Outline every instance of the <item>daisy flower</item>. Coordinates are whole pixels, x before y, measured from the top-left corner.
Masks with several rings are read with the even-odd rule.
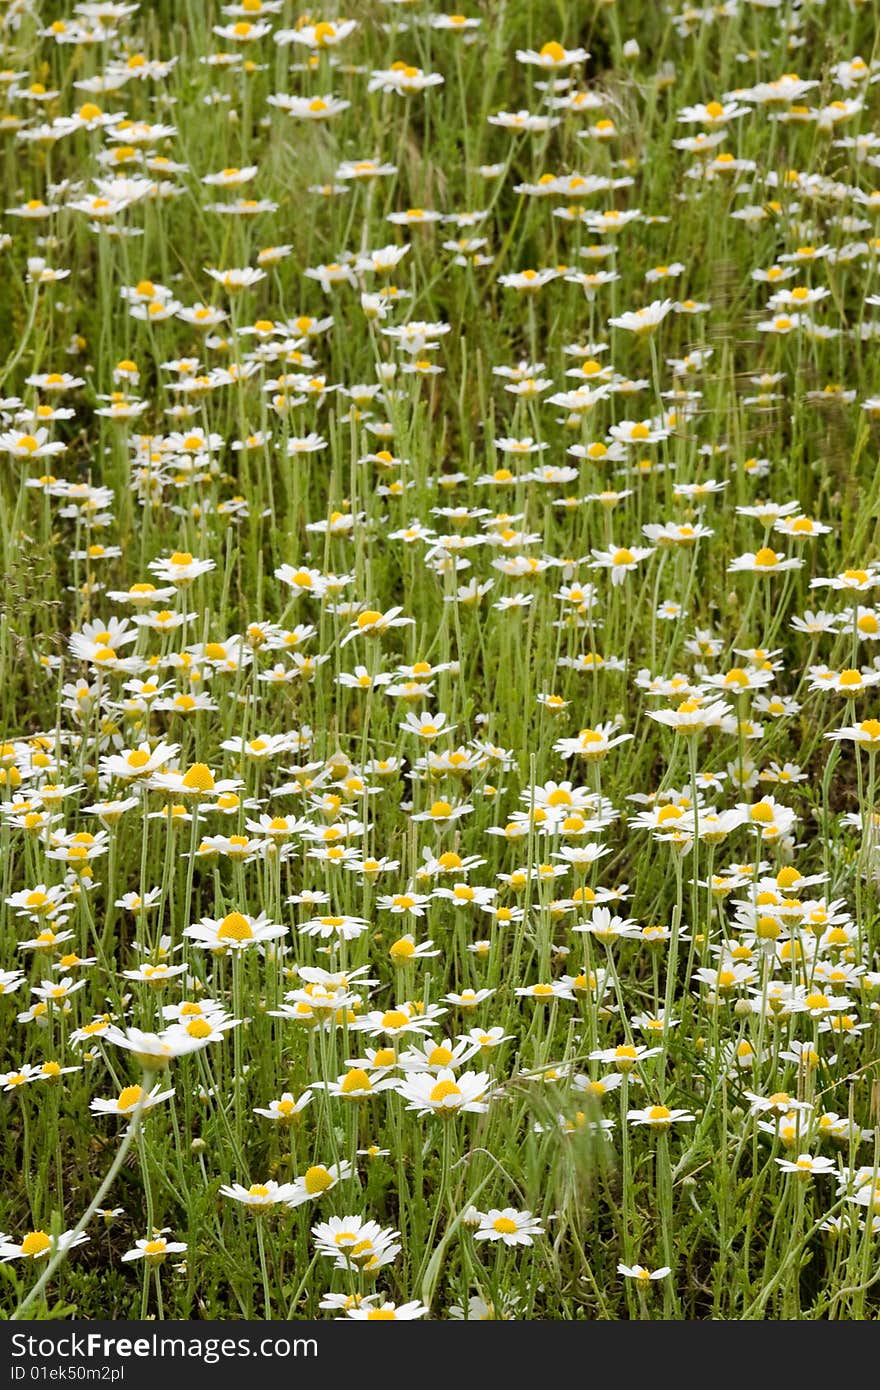
[[[414,1320],[427,1316],[429,1308],[418,1300],[396,1305],[388,1300],[382,1303],[375,1302],[366,1307],[366,1300],[362,1300],[359,1306],[346,1307],[346,1316],[353,1320]]]
[[[490,1078],[488,1073],[465,1072],[457,1074],[450,1068],[445,1068],[436,1073],[424,1072],[410,1072],[397,1083],[397,1089],[407,1104],[407,1109],[422,1115],[448,1116],[460,1112],[472,1112],[483,1113],[487,1110],[490,1096]]]
[[[110,1114],[122,1117],[129,1116],[139,1108],[143,1112],[172,1097],[175,1093],[173,1088],[163,1091],[156,1086],[147,1094],[140,1085],[132,1085],[123,1089],[116,1100],[93,1099],[90,1103],[90,1110],[97,1114]]]
[[[132,1263],[142,1259],[147,1265],[156,1266],[161,1263],[171,1254],[184,1254],[187,1250],[187,1243],[166,1240],[169,1228],[153,1231],[152,1236],[137,1240],[133,1248],[124,1253],[121,1258],[123,1262]]]
[[[491,1209],[485,1213],[480,1213],[480,1222],[474,1233],[474,1240],[502,1241],[505,1246],[528,1246],[534,1244],[534,1238],[544,1234],[545,1230],[540,1221],[529,1210],[519,1211],[509,1207],[502,1209]]]
[[[663,1105],[656,1104],[641,1110],[635,1109],[627,1112],[627,1120],[636,1125],[644,1125],[654,1129],[666,1129],[674,1123],[689,1122],[694,1122],[696,1117],[685,1109],[671,1109]]]
[[[653,1270],[638,1264],[630,1266],[620,1262],[617,1266],[617,1272],[627,1278],[643,1283],[659,1281],[669,1276],[672,1272],[670,1267],[666,1266],[659,1267]]]
[[[34,1230],[27,1233],[19,1245],[6,1237],[0,1243],[0,1261],[5,1263],[18,1259],[30,1260],[35,1262],[59,1251],[65,1251],[89,1241],[88,1235],[71,1230],[60,1233],[57,1237],[51,1236],[42,1230]]]
[[[613,546],[607,550],[592,549],[593,558],[592,567],[610,569],[612,584],[618,586],[624,583],[627,573],[634,571],[639,563],[654,553],[653,548],[619,548]]]
[[[779,553],[766,546],[754,553],[747,552],[735,558],[728,567],[728,573],[739,573],[743,572],[766,575],[803,568],[804,563],[803,559],[792,557],[786,558],[783,553]]]
[[[255,916],[234,911],[219,919],[205,917],[185,928],[183,934],[199,944],[216,952],[230,949],[239,951],[254,945],[277,939],[287,934],[287,928],[271,922],[265,912]]]

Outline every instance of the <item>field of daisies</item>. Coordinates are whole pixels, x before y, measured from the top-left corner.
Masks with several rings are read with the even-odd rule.
[[[0,1303],[4,1317],[230,1319],[876,1319],[880,1313],[880,469],[880,63],[872,5],[854,0],[729,0],[703,8],[629,1],[475,0],[459,15],[430,0],[361,0],[348,17],[279,0],[4,1],[0,9],[0,545],[0,1110]]]

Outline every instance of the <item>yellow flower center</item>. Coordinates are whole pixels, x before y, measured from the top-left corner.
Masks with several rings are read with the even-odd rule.
[[[35,1257],[44,1253],[51,1248],[51,1240],[44,1231],[40,1230],[28,1233],[22,1242],[21,1250],[24,1255],[31,1257]]]
[[[229,914],[222,920],[217,935],[218,941],[225,940],[245,941],[253,938],[253,931],[246,918],[240,913],[236,911]]]
[[[405,1027],[410,1021],[409,1015],[402,1010],[389,1010],[383,1014],[381,1022],[383,1028],[391,1030],[398,1030]]]
[[[432,1103],[440,1104],[448,1097],[461,1095],[460,1089],[452,1080],[443,1080],[435,1085],[430,1092],[429,1098]]]
[[[327,1190],[333,1186],[335,1180],[325,1166],[318,1165],[309,1168],[304,1176],[304,1186],[309,1195],[317,1195]]]
[[[654,1105],[649,1108],[648,1113],[649,1120],[653,1123],[668,1121],[671,1117],[671,1111],[666,1107],[662,1105]]]
[[[547,804],[551,806],[568,805],[572,805],[572,797],[570,792],[564,788],[556,788],[548,798]]]
[[[443,869],[448,870],[462,867],[462,861],[459,855],[453,851],[446,851],[439,857],[438,862]]]
[[[801,873],[793,866],[786,866],[777,874],[777,883],[781,889],[789,889],[795,885],[802,877]]]
[[[755,565],[766,568],[777,566],[777,553],[768,547],[763,547],[755,554]]]
[[[727,686],[737,685],[743,687],[749,686],[749,678],[746,672],[740,668],[733,668],[725,675],[724,684]]]
[[[188,769],[182,780],[182,785],[190,790],[205,792],[211,791],[215,784],[214,776],[209,767],[203,763],[195,763]]]
[[[354,1068],[348,1072],[341,1084],[340,1089],[343,1094],[350,1094],[361,1091],[368,1091],[372,1089],[370,1078],[362,1068]]]
[[[759,938],[765,940],[774,940],[778,938],[781,933],[781,928],[777,920],[770,916],[764,915],[759,918],[756,925],[756,933]]]

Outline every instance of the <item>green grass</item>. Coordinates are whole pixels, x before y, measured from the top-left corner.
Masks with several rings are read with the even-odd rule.
[[[358,4],[354,34],[322,50],[220,39],[221,7],[156,0],[93,44],[58,44],[36,31],[69,14],[53,3],[3,30],[4,108],[33,127],[79,111],[84,103],[176,129],[141,148],[182,168],[101,167],[116,142],[99,129],[34,141],[2,122],[5,208],[40,199],[57,207],[45,220],[4,216],[0,286],[1,430],[33,431],[15,416],[41,402],[75,409],[46,427],[66,450],[48,459],[4,453],[0,475],[2,772],[0,970],[17,973],[3,991],[0,1073],[36,1072],[1,1093],[0,1226],[14,1248],[31,1232],[86,1231],[69,1255],[0,1263],[3,1316],[313,1318],[327,1292],[420,1302],[435,1319],[472,1306],[513,1318],[875,1319],[878,1308],[878,896],[876,739],[862,748],[824,735],[876,718],[878,537],[875,308],[878,237],[871,152],[835,143],[876,129],[877,84],[841,85],[838,64],[878,62],[870,6],[831,1],[689,22],[648,4],[482,3],[467,35],[428,27],[439,6]],[[420,1116],[394,1088],[357,1101],[325,1092],[369,1046],[401,1053],[424,1038],[360,1032],[358,1019],[414,1003],[435,1043],[498,1027],[505,1042],[473,1054],[458,1071],[487,1073],[483,1113]],[[157,1074],[100,1036],[70,1038],[97,1017],[156,1033],[165,1006],[214,999],[237,1026]],[[141,611],[108,595],[159,579],[150,564],[184,551],[214,567],[154,605],[187,621],[117,644],[131,671],[70,643]],[[774,107],[748,96],[717,147],[742,165],[699,179],[681,110],[793,72],[818,85]],[[592,56],[563,75],[597,101],[544,132],[514,133],[488,121],[497,111],[544,111],[543,72],[515,56],[554,41]],[[237,784],[226,804],[112,776],[104,759],[163,741],[178,746],[165,769],[203,765]],[[399,1233],[397,1257],[373,1275],[316,1252],[314,1223],[354,1215]],[[353,1172],[321,1196],[253,1216],[220,1187],[294,1181],[313,1167],[346,1161]],[[328,1028],[278,1014],[306,968],[362,972]],[[184,933],[194,923],[262,913],[286,932],[264,947],[212,952]],[[177,317],[138,320],[120,291],[148,282],[229,316],[207,332]],[[70,205],[114,172],[158,181],[158,188],[99,226]],[[830,293],[802,313],[834,333],[763,331],[771,293],[800,286]],[[368,271],[325,291],[309,271],[392,244],[411,248],[387,278]],[[549,403],[585,356],[612,370],[618,389],[576,409]],[[540,1230],[528,1247],[477,1238],[471,1210],[531,1212]],[[624,444],[619,458],[568,456],[626,420],[657,422],[675,410],[658,442]],[[97,93],[74,86],[135,55],[177,62],[165,75]],[[69,941],[27,950],[49,917],[10,898],[61,886]],[[663,297],[709,305],[637,335],[608,321]],[[666,728],[650,714],[678,708],[691,693],[729,708],[695,737]],[[418,321],[450,326],[422,356],[442,373],[404,372],[416,359],[382,330]],[[398,61],[445,78],[422,94],[367,92],[370,76]],[[174,1096],[125,1120],[89,1110],[145,1078]],[[499,283],[519,271],[614,269],[592,297],[561,273],[535,293]],[[266,98],[333,94],[351,105],[329,121],[296,120]],[[341,843],[391,865],[375,875],[314,856],[321,832],[336,826]],[[829,529],[785,536],[742,510],[767,499]],[[205,272],[252,267],[269,246],[291,247],[254,287],[230,292]],[[596,727],[631,736],[600,757],[568,756],[553,745]],[[614,234],[552,215],[569,207],[642,213]],[[529,192],[546,175],[619,180],[589,197]],[[210,709],[150,708],[126,683],[168,682],[160,697],[208,695]],[[154,1264],[121,1260],[156,1227],[187,1251]],[[353,941],[298,932],[321,911],[368,924]],[[184,357],[228,376],[197,392],[169,391]],[[641,528],[666,522],[709,529],[696,544],[653,545]],[[519,398],[496,371],[525,361],[553,386]],[[222,744],[297,732],[301,741],[264,760]],[[730,564],[769,546],[802,566],[753,574]],[[163,953],[187,971],[158,985],[123,975]],[[408,624],[347,638],[360,613],[395,607]],[[312,1087],[311,1102],[289,1126],[253,1113]],[[652,548],[617,585],[593,553]],[[614,941],[595,930],[594,895],[636,926]],[[555,879],[546,869],[587,840],[608,853]],[[501,918],[435,891],[458,883],[487,891]],[[95,414],[114,390],[146,403],[129,422]],[[393,176],[340,181],[343,160],[393,164]],[[65,977],[64,954],[80,989],[54,1004],[29,991]],[[658,1049],[629,1069],[590,1056],[622,1045]],[[197,458],[162,441],[198,429],[219,442]],[[400,729],[408,712],[447,716],[433,740]],[[208,206],[244,197],[277,205],[254,216],[224,216]],[[752,278],[810,246],[821,250],[769,285]],[[428,894],[423,916],[388,912],[380,897]],[[457,238],[484,238],[485,264],[455,265]],[[399,226],[386,217],[414,207],[463,220]],[[226,191],[203,176],[255,164],[254,180]],[[71,274],[51,285],[26,283],[32,256]],[[265,384],[286,371],[301,378],[285,411]],[[626,1117],[656,1105],[688,1116],[655,1128]],[[435,953],[403,963],[390,948],[407,932]],[[59,394],[25,379],[58,371],[85,383]],[[257,842],[244,858],[202,844],[218,834]],[[245,822],[290,817],[284,848]],[[866,571],[862,591],[810,586],[848,571]],[[318,574],[311,594],[277,577],[282,565]],[[340,685],[360,665],[400,687]],[[307,359],[273,360],[257,348],[288,339]],[[532,436],[543,452],[505,455],[495,441]],[[804,1154],[831,1162],[802,1177],[779,1166]],[[315,431],[327,447],[290,457],[287,442]],[[652,1283],[622,1277],[618,1264],[671,1271]],[[477,857],[471,868],[426,869],[444,853]],[[455,602],[458,585],[492,582],[478,603]],[[103,822],[92,808],[131,795],[135,804]],[[836,615],[820,632],[792,624],[817,609]],[[277,685],[259,678],[299,657],[307,664]],[[466,989],[492,992],[471,1010],[446,1000]],[[585,807],[581,827],[554,810],[567,796]],[[859,673],[841,695],[817,671]],[[440,802],[471,807],[458,820],[429,816]],[[679,261],[682,274],[650,284],[645,272]],[[254,70],[202,61],[239,50]],[[769,823],[750,813],[768,795],[782,808]],[[743,814],[716,834],[709,815],[739,807]],[[573,979],[562,997],[516,993]],[[385,318],[360,302],[386,285]],[[724,489],[682,496],[675,486],[716,481]],[[612,138],[579,138],[600,120],[614,121]],[[291,326],[259,337],[238,331],[264,321]],[[231,445],[260,431],[272,440],[242,452]],[[710,682],[745,667],[747,688]],[[631,821],[666,806],[655,830]],[[118,903],[156,890],[149,910]],[[309,337],[299,317],[334,321]],[[709,885],[738,865],[728,892]]]

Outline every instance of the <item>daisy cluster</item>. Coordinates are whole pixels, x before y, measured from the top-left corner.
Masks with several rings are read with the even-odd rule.
[[[458,16],[427,3],[378,3],[353,17],[294,15],[280,0],[176,8],[89,0],[66,10],[11,0],[1,18],[0,126],[10,172],[0,248],[9,310],[0,329],[4,687],[0,755],[2,1072],[10,1144],[0,1257],[63,1288],[97,1270],[121,1310],[362,1319],[671,1316],[864,1316],[880,1223],[875,1067],[880,1006],[878,808],[880,587],[876,280],[880,104],[867,5],[735,3],[663,12],[619,0],[532,48],[524,36],[560,22],[527,4]]]

